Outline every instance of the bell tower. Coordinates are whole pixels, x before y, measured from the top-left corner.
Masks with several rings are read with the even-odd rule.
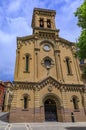
[[[32,21],[33,34],[39,32],[37,31],[44,30],[42,31],[46,30],[44,31],[49,30],[47,31],[51,30],[49,31],[54,30],[56,30],[55,19],[56,12],[54,10],[50,10],[46,9],[35,8],[33,12]]]

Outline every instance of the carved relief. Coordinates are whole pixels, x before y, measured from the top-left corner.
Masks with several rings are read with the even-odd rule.
[[[22,45],[22,43],[19,39],[17,42],[17,48],[20,49]]]
[[[52,92],[53,89],[51,85],[48,86],[48,91],[51,92]]]

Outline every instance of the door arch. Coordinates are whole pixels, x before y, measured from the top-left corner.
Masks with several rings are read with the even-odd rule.
[[[57,110],[56,103],[54,99],[49,99],[51,98],[47,99],[46,99],[44,103],[44,107],[45,115],[45,121],[58,121]]]

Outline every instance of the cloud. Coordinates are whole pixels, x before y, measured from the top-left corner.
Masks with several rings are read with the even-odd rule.
[[[10,21],[10,24],[6,27],[4,28],[7,29],[9,28],[10,29],[5,31],[5,33],[2,29],[2,32],[0,29],[0,72],[1,76],[0,74],[0,79],[5,80],[13,80],[14,68],[15,63],[16,45],[16,37],[19,36],[24,36],[25,34],[28,35],[31,33],[31,29],[28,25],[28,24],[25,19],[20,17],[21,18],[16,18],[14,19],[10,18],[6,21]]]
[[[12,0],[8,5],[7,12],[11,13],[15,13],[15,12],[19,11],[22,3],[22,0],[21,1],[19,0],[14,0],[16,1]]]
[[[73,14],[78,6],[84,1],[82,0],[53,0],[49,1],[49,0],[11,0],[1,0],[0,3],[0,79],[3,80],[11,80],[12,82],[13,78],[15,65],[16,49],[16,37],[18,36],[22,36],[31,35],[32,33],[31,23],[32,19],[32,15],[34,7],[38,7],[43,8],[56,10],[57,13],[56,18],[56,23],[57,29],[60,29],[60,36],[71,41],[75,41],[77,37],[78,37],[80,33],[80,29],[77,26],[77,18],[75,18],[74,14]]]
[[[8,31],[12,34],[23,36],[21,35],[28,35],[32,32],[31,29],[31,28],[27,21],[24,17],[13,18],[9,18],[8,16],[7,21],[9,21],[9,25],[7,26],[9,26],[9,30]]]
[[[10,81],[14,71],[13,68],[14,70],[15,56],[15,47],[16,49],[15,40],[15,36],[13,35],[8,34],[0,31],[0,79],[5,80],[5,79],[8,80],[8,78],[7,78],[8,76]],[[11,76],[9,76],[10,73]]]
[[[56,24],[57,26],[60,30],[60,36],[65,38],[71,41],[74,41],[75,42],[78,37],[80,33],[80,29],[77,25],[77,18],[75,18],[74,13],[75,12],[77,7],[79,7],[82,2],[81,0],[77,0],[79,1],[75,0],[71,2],[70,0],[69,1],[65,1],[65,4],[62,6],[60,6],[60,11],[59,9],[57,13],[58,16],[56,18],[56,22],[57,20]]]

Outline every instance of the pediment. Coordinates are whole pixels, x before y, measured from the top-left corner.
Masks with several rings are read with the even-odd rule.
[[[61,83],[60,83],[55,79],[52,77],[50,76],[40,81],[38,82],[40,83],[38,83],[40,87],[45,87],[43,86],[49,85],[54,86],[59,88],[61,85]]]
[[[48,91],[51,92],[53,88],[53,87],[58,88],[62,87],[61,86],[61,83],[60,83],[55,79],[52,77],[50,76],[40,81],[36,82],[25,82],[15,81],[13,82],[14,84],[12,89],[33,89],[38,91],[43,88],[47,86]]]

